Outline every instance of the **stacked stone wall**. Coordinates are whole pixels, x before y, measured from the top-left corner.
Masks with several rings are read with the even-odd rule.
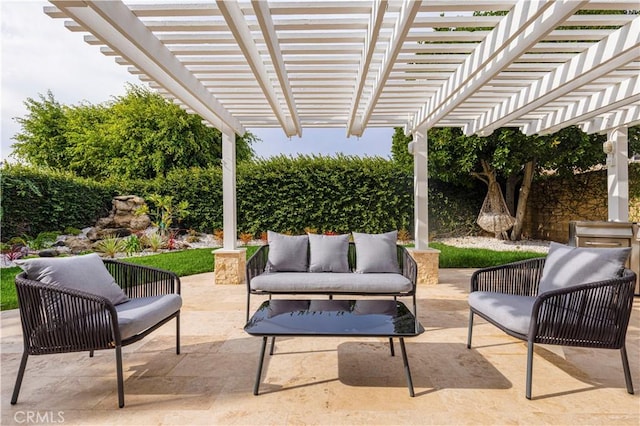
[[[542,239],[566,243],[569,238],[569,222],[574,220],[587,221],[606,221],[608,217],[607,194],[607,171],[604,169],[575,175],[567,178],[553,177],[544,178],[533,184],[527,207],[527,213],[524,226],[524,236],[535,239]],[[640,222],[640,164],[631,164],[629,170],[629,219],[633,222]]]

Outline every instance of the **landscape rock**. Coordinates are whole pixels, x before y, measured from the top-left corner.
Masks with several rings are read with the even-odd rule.
[[[57,257],[59,254],[57,250],[55,249],[44,249],[46,250],[41,250],[38,252],[38,256],[41,257]]]
[[[70,237],[66,239],[65,243],[71,252],[71,253],[76,254],[91,250],[92,247],[91,242],[88,238]]]

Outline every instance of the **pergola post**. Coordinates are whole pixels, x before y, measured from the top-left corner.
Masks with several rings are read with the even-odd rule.
[[[629,193],[628,170],[628,127],[620,127],[608,132],[608,140],[605,144],[604,149],[607,154],[608,196],[608,221],[625,222],[629,221]]]
[[[414,158],[414,233],[415,249],[409,250],[412,256],[416,261],[418,268],[418,284],[438,284],[438,274],[439,250],[429,248],[428,244],[429,238],[428,215],[428,141],[426,128],[422,128],[413,133],[413,140],[409,145],[409,152],[413,154]]]
[[[237,213],[236,190],[236,153],[235,132],[226,126],[222,130],[222,175],[223,197],[223,248],[214,251],[215,284],[241,284],[245,282],[246,249],[237,249]]]

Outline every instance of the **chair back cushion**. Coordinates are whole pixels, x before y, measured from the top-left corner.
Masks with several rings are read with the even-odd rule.
[[[400,273],[399,267],[397,249],[397,231],[393,231],[381,234],[370,234],[353,232],[353,236],[356,248],[356,273]]]
[[[350,272],[348,259],[349,243],[349,234],[337,235],[327,235],[309,234],[310,257],[309,266],[309,272],[332,272],[343,273]]]
[[[631,251],[631,248],[594,248],[572,247],[552,242],[545,262],[539,286],[539,293],[542,293],[571,286],[612,279],[618,277],[622,271]]]
[[[308,235],[295,236],[291,236],[278,233],[272,231],[268,231],[268,240],[269,248],[267,264],[265,268],[267,272],[273,271],[288,272],[306,272],[308,265]]]
[[[55,258],[42,258],[22,259],[14,261],[26,272],[28,279],[65,288],[81,291],[107,298],[115,305],[127,301],[128,297],[116,283],[99,256],[94,253],[85,255]]]

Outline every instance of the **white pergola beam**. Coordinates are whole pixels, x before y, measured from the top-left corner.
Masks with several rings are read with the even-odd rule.
[[[285,133],[289,136],[297,134],[295,127],[291,121],[291,117],[286,115],[281,106],[276,93],[273,87],[271,79],[254,40],[248,23],[238,3],[231,1],[217,0],[216,2],[230,30],[243,53],[249,66],[254,74],[258,83]]]
[[[363,114],[358,123],[353,123],[348,135],[361,136],[366,127],[381,94],[384,89],[387,80],[393,68],[396,58],[400,52],[406,37],[417,14],[420,8],[421,2],[409,0],[404,0],[391,36],[384,54],[382,62],[375,80],[371,89],[372,93],[365,105]]]
[[[541,119],[529,123],[522,128],[523,133],[528,135],[537,134],[548,134],[556,132],[563,128],[592,118],[596,116],[632,103],[640,101],[640,76],[634,76],[615,85],[610,86],[603,90],[590,94],[592,95],[582,97],[577,101],[554,110]]]
[[[227,126],[240,135],[245,133],[243,125],[226,110],[218,101],[168,50],[139,20],[121,1],[85,2],[51,1],[56,7],[92,33],[124,58],[164,87],[174,96],[190,106],[197,113],[216,127]]]
[[[388,0],[374,0],[371,12],[367,34],[362,47],[362,57],[356,82],[356,87],[347,124],[347,137],[353,132],[353,127],[364,90],[371,65],[371,61],[376,48],[379,33],[388,4]]]
[[[607,132],[622,126],[626,126],[630,127],[640,124],[640,103],[638,103],[625,108],[621,109],[603,116],[595,118],[587,122],[580,124],[579,127],[586,133],[590,134]]]
[[[517,118],[534,110],[539,107],[573,91],[590,82],[640,57],[640,16],[628,24],[615,31],[599,42],[594,44],[588,49],[522,89],[506,100],[494,106],[488,111],[481,115],[472,126],[465,131],[466,134],[477,134],[490,133],[494,129],[501,127]]]
[[[428,128],[433,126],[504,69],[508,67],[514,59],[518,58],[579,8],[587,2],[567,0],[554,2],[520,0],[513,8],[475,49],[451,76],[434,97],[423,106],[413,119],[413,130],[424,125]]]
[[[302,134],[302,129],[290,83],[287,73],[283,58],[282,53],[269,8],[269,2],[262,0],[252,0],[252,5],[262,32],[266,46],[272,60],[275,72],[279,82],[287,105],[289,109],[291,119],[295,130],[294,134],[301,138]],[[289,137],[294,135],[286,132]]]

